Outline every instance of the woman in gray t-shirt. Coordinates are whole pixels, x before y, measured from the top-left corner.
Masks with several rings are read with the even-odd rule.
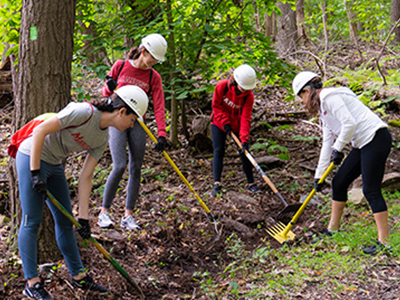
[[[78,185],[79,193],[79,222],[82,226],[77,230],[84,240],[90,237],[89,214],[89,200],[91,192],[93,173],[98,160],[107,146],[108,127],[113,126],[122,132],[132,126],[137,119],[141,119],[147,109],[148,103],[148,97],[142,89],[136,86],[128,85],[115,91],[112,96],[113,100],[100,101],[96,100],[91,103],[71,103],[53,117],[42,123],[35,128],[32,136],[28,138],[20,145],[16,157],[16,164],[19,181],[20,196],[22,211],[22,220],[18,239],[20,253],[23,265],[24,275],[28,282],[23,292],[27,297],[35,299],[52,299],[40,282],[37,269],[37,233],[42,217],[43,204],[46,197],[46,192],[48,189],[72,216],[72,211],[68,185],[61,162],[65,158],[72,152],[86,151],[88,153],[81,172]],[[54,216],[57,242],[64,257],[74,285],[82,289],[99,291],[106,294],[107,289],[95,283],[91,277],[86,273],[82,264],[75,237],[72,224],[48,199],[46,202]]]

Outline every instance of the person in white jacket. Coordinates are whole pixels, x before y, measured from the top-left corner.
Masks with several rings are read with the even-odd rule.
[[[296,95],[301,97],[306,108],[312,114],[319,114],[323,129],[323,140],[318,165],[315,173],[314,186],[317,191],[321,191],[323,184],[317,184],[332,160],[335,165],[340,165],[344,157],[343,150],[347,143],[351,143],[352,148],[335,175],[332,181],[332,209],[330,221],[327,229],[322,235],[331,236],[339,230],[341,218],[346,204],[348,187],[361,173],[363,184],[363,192],[372,210],[378,231],[378,241],[373,245],[362,249],[365,254],[376,254],[382,250],[390,248],[390,243],[387,206],[381,192],[381,184],[385,169],[385,164],[391,148],[392,141],[390,133],[387,129],[388,125],[359,100],[350,89],[343,87],[324,88],[320,77],[315,73],[306,71],[298,73],[293,81],[293,90]]]

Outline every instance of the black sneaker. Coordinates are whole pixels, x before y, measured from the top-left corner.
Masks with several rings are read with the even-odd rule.
[[[382,243],[379,241],[377,241],[374,245],[367,247],[366,246],[363,250],[364,254],[375,255],[382,251],[386,250],[390,250],[391,248],[391,246],[390,245],[386,245]]]
[[[247,188],[247,192],[248,191],[252,193],[256,193],[260,192],[260,190],[257,185],[258,184],[251,184],[253,185],[249,185]]]
[[[213,197],[217,197],[217,195],[221,193],[221,186],[219,184],[215,184],[213,189],[211,193],[212,198]]]
[[[327,229],[324,230],[326,231],[324,231],[314,238],[311,242],[311,244],[315,244],[327,237],[331,237],[337,232],[335,231],[331,231]]]
[[[23,290],[23,294],[29,298],[31,299],[44,300],[53,300],[53,299],[44,288],[43,284],[39,282],[37,282],[31,287],[28,286],[28,282],[26,285],[25,289]]]
[[[84,290],[96,291],[102,294],[108,293],[108,290],[100,285],[99,285],[96,283],[94,281],[91,276],[87,275],[85,277],[79,280],[74,280],[76,279],[72,278],[72,284]]]

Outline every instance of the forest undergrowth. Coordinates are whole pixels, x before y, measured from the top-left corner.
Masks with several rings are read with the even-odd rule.
[[[198,202],[162,155],[154,151],[152,143],[148,138],[147,150],[142,170],[142,186],[134,217],[142,229],[130,232],[119,227],[125,204],[127,178],[125,174],[110,212],[117,226],[103,231],[96,224],[102,201],[102,193],[106,179],[111,169],[111,157],[108,150],[100,161],[93,180],[94,189],[90,204],[93,235],[120,265],[136,280],[148,299],[366,299],[400,299],[399,217],[400,213],[400,192],[384,192],[388,202],[393,249],[373,257],[364,255],[359,249],[376,238],[376,229],[367,204],[350,204],[346,210],[341,233],[332,239],[311,244],[314,235],[326,228],[330,210],[330,189],[326,189],[311,202],[293,229],[295,240],[281,245],[266,232],[274,224],[283,205],[254,169],[255,178],[262,191],[255,195],[248,194],[238,154],[234,146],[228,143],[223,174],[223,194],[215,200],[209,196],[212,186],[212,152],[200,153],[189,146],[181,133],[179,137],[182,146],[178,149],[167,148],[167,152],[217,219],[217,232]],[[290,96],[291,91],[279,86],[258,86],[255,92],[256,96],[251,135],[252,152],[264,170],[289,204],[297,203],[311,192],[314,172],[318,159],[321,141],[318,120],[307,115],[301,103]],[[381,59],[388,82],[388,86],[381,86],[380,76],[373,66],[363,65],[351,47],[343,44],[326,58],[327,78],[330,84],[340,83],[350,87],[388,122],[400,120],[399,109],[395,101],[399,95],[400,76],[396,72],[399,68],[399,60],[390,53]],[[58,265],[53,271],[41,273],[47,289],[58,299],[139,299],[134,290],[94,247],[84,242],[77,235],[84,265],[88,267],[94,278],[110,290],[107,297],[70,288],[68,270],[63,260],[57,261]],[[0,299],[23,299],[22,291],[25,284],[20,261],[16,253],[9,249],[8,238],[9,229],[7,210],[7,163],[6,148],[10,130],[12,108],[12,103],[1,110],[2,124],[1,128],[0,171],[2,188],[0,211],[2,215],[0,233]],[[84,158],[84,154],[78,154],[67,160],[66,169],[75,211],[77,211],[77,180]],[[400,131],[396,126],[390,126],[394,144],[387,163],[386,173],[400,172]],[[300,68],[308,68],[319,72],[308,56],[290,56],[287,61]],[[94,78],[82,84],[94,98],[102,84],[101,80]],[[373,57],[380,49],[364,49],[366,56]],[[155,122],[150,117],[148,127],[155,133]],[[271,162],[263,159],[273,156]],[[210,111],[203,111],[209,117]]]

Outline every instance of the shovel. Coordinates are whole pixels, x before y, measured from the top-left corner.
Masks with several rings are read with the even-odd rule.
[[[143,292],[139,286],[133,279],[110,255],[93,237],[90,237],[89,240],[104,256],[114,267],[134,288],[140,296],[140,299],[145,299]],[[81,227],[81,226],[75,219],[62,205],[49,191],[46,191],[47,195],[50,201],[69,219],[77,228]]]
[[[287,220],[293,217],[294,215],[298,210],[301,206],[301,204],[288,205],[288,204],[284,199],[275,186],[270,180],[261,168],[256,161],[247,150],[245,150],[245,154],[248,159],[252,164],[259,172],[262,176],[264,180],[272,190],[274,194],[278,196],[279,200],[285,205],[285,207],[278,215],[278,219],[283,220]],[[239,149],[242,149],[242,146],[239,140],[233,132],[231,132],[231,135],[233,139],[237,145]]]
[[[215,217],[193,188],[184,176],[180,171],[176,165],[169,156],[166,151],[162,152],[164,156],[180,177],[198,201],[207,214],[209,218],[214,224],[215,230],[217,234],[217,236],[216,240],[220,239],[219,238],[219,234]],[[157,139],[155,137],[146,125],[138,119],[139,120],[137,120],[142,127],[146,132],[154,143],[157,143]]]
[[[295,236],[291,229],[297,221],[301,214],[316,192],[315,188],[314,188],[301,206],[288,225],[286,226],[281,222],[280,222],[271,228],[267,229],[267,232],[273,237],[281,244],[289,240],[294,240]],[[330,165],[321,178],[317,183],[323,183],[327,177],[334,167],[334,163],[331,163]]]

